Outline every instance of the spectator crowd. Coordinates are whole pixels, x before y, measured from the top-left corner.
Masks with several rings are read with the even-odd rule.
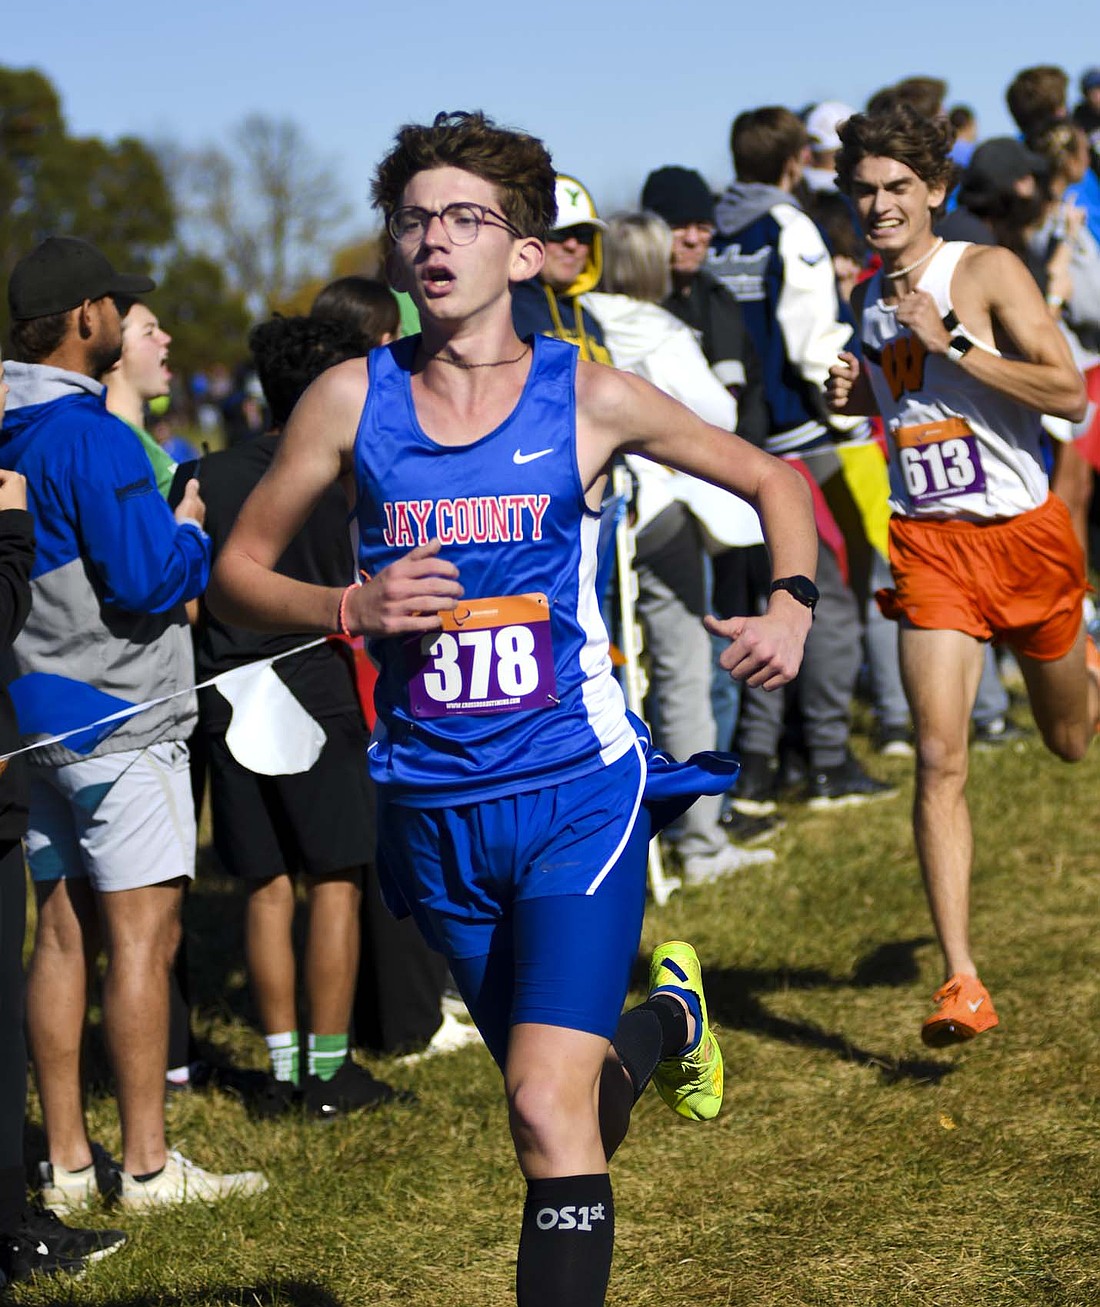
[[[79,1269],[123,1245],[124,1231],[77,1229],[73,1215],[99,1195],[125,1210],[262,1195],[269,1183],[260,1171],[213,1172],[171,1146],[165,1131],[165,1093],[213,1082],[234,1085],[261,1118],[299,1110],[321,1120],[416,1099],[356,1063],[355,1047],[416,1057],[440,1055],[477,1039],[441,961],[409,922],[388,915],[374,866],[375,802],[365,765],[375,672],[361,640],[245,630],[219,618],[203,601],[212,568],[247,497],[270,466],[295,403],[322,372],[399,338],[411,308],[380,279],[346,276],[324,288],[308,315],[270,318],[251,331],[249,377],[205,376],[194,385],[197,446],[165,419],[172,323],[160,323],[145,300],[154,282],[119,271],[82,239],[56,235],[23,255],[6,287],[13,325],[0,384],[0,632],[6,683],[0,702],[0,1024],[0,1190],[0,1282]],[[704,418],[794,466],[812,497],[819,549],[814,618],[799,676],[778,692],[735,683],[722,669],[705,621],[764,613],[772,580],[759,520],[745,502],[668,468],[626,455],[626,492],[604,505],[609,531],[629,536],[630,574],[607,553],[605,608],[613,642],[626,650],[635,617],[643,633],[644,713],[657,746],[678,758],[713,749],[737,753],[742,769],[728,794],[701,798],[662,836],[661,853],[683,885],[699,889],[773,861],[788,804],[827,811],[897,798],[873,759],[914,753],[896,630],[875,597],[888,586],[889,477],[882,419],[835,412],[825,386],[841,352],[862,353],[851,297],[878,269],[835,167],[852,106],[831,99],[804,107],[762,106],[738,114],[730,133],[733,179],[720,194],[681,162],[654,160],[633,212],[602,213],[594,192],[567,171],[557,174],[557,215],[540,275],[514,287],[515,331],[569,341],[582,358],[638,374]],[[868,115],[908,106],[922,119],[950,123],[955,174],[935,231],[945,240],[1006,247],[1027,265],[1091,397],[1085,418],[1043,417],[1049,474],[1086,556],[1097,528],[1092,498],[1100,444],[1100,67],[1083,74],[1076,105],[1063,70],[1038,66],[1017,73],[1005,94],[1020,135],[983,139],[974,113],[934,77],[909,76],[872,96]],[[269,1068],[252,1077],[207,1064],[191,1033],[186,926],[200,812],[208,800],[216,862],[242,885],[244,959]],[[277,564],[281,574],[313,585],[348,586],[357,572],[346,494],[333,486]],[[94,964],[102,954],[103,1036],[114,1074],[122,1147],[117,1160],[87,1133],[82,1058]],[[1029,733],[1008,713],[1012,660],[987,644],[970,727],[976,746],[1000,749]],[[47,1141],[28,1197],[23,1149],[28,1047]],[[850,743],[854,699],[866,700],[873,758],[865,767]],[[29,872],[36,904],[33,950],[24,986],[25,877]],[[301,887],[308,922],[299,956],[292,931]]]

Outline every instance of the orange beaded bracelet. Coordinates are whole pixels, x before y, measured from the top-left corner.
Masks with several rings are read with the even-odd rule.
[[[346,619],[346,603],[350,593],[363,584],[370,581],[371,577],[366,571],[361,569],[359,574],[360,579],[346,587],[341,596],[338,607],[337,624],[339,634],[351,639],[352,633],[348,627]]]
[[[338,608],[337,623],[339,634],[349,637],[353,634],[347,624],[345,613],[347,600],[351,593],[359,587],[360,582],[354,582],[346,587],[341,596]]]

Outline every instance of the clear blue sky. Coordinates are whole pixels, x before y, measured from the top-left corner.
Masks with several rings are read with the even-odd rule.
[[[58,87],[72,133],[171,137],[192,145],[216,140],[251,110],[294,118],[318,152],[338,165],[359,231],[376,225],[366,199],[371,171],[401,122],[430,119],[439,108],[482,108],[503,123],[522,126],[545,139],[559,168],[584,179],[604,211],[633,204],[647,170],[672,161],[696,167],[717,187],[728,179],[728,125],[739,110],[768,102],[797,106],[832,97],[859,107],[876,88],[907,74],[930,73],[948,79],[949,102],[964,101],[975,107],[984,136],[1010,131],[1002,90],[1017,69],[1034,63],[1059,63],[1075,81],[1085,65],[1100,64],[1100,27],[1095,0],[994,0],[990,3],[854,5],[805,0],[694,0],[551,0],[542,7],[517,0],[197,0],[173,5],[117,0],[95,6],[73,0],[27,0],[6,24],[0,59],[6,66],[40,68]]]

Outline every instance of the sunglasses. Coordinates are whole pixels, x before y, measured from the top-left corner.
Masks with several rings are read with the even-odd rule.
[[[579,244],[589,245],[593,243],[597,228],[592,224],[580,224],[565,228],[553,230],[548,233],[547,240],[552,243],[563,244],[571,238],[575,239]]]

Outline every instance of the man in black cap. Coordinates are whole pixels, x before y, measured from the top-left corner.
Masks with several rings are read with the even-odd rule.
[[[653,171],[646,179],[641,196],[642,207],[661,216],[674,234],[671,261],[673,292],[663,306],[699,334],[701,348],[717,376],[738,401],[738,434],[760,446],[768,429],[758,358],[746,331],[737,299],[704,267],[714,230],[714,196],[699,172],[672,164]]]
[[[1005,245],[1023,258],[1025,246],[1023,234],[1028,227],[1038,223],[1045,204],[1045,181],[1048,169],[1045,160],[1019,140],[1009,137],[988,139],[976,148],[960,184],[957,209],[936,223],[935,232],[946,240],[962,240],[977,244]]]
[[[165,1147],[164,1118],[169,972],[179,939],[182,886],[194,873],[195,827],[185,742],[195,722],[191,644],[183,603],[205,591],[211,558],[197,482],[191,482],[174,516],[156,489],[150,462],[132,430],[106,410],[100,377],[121,356],[121,322],[114,295],[133,297],[154,288],[149,277],[120,275],[99,251],[79,239],[53,236],[15,264],[8,287],[14,361],[7,366],[8,414],[0,439],[0,463],[24,475],[38,542],[30,614],[13,648],[17,675],[10,686],[25,743],[46,739],[32,754],[27,859],[36,891],[37,927],[28,985],[28,1026],[49,1151],[40,1171],[43,1203],[55,1211],[81,1206],[97,1193],[116,1193],[124,1206],[142,1207],[267,1188],[259,1174],[211,1175]],[[82,1108],[80,1053],[87,1000],[86,979],[103,939],[108,963],[103,986],[105,1035],[116,1077],[123,1147],[122,1170],[88,1136]],[[144,709],[103,730],[64,733],[139,704]]]
[[[27,1202],[24,1157],[27,1060],[25,1050],[22,953],[25,930],[26,878],[21,840],[26,831],[28,802],[25,758],[14,758],[0,769],[0,1046],[5,1050],[0,1062],[0,1287],[41,1274],[78,1273],[90,1262],[106,1256],[126,1242],[124,1232],[74,1229],[62,1223],[54,1214]],[[34,527],[27,509],[24,477],[9,470],[0,470],[0,649],[5,654],[31,609],[30,575],[35,557]],[[18,726],[6,687],[0,685],[0,751],[7,753],[19,748]],[[3,364],[0,360],[0,425],[7,395]]]

